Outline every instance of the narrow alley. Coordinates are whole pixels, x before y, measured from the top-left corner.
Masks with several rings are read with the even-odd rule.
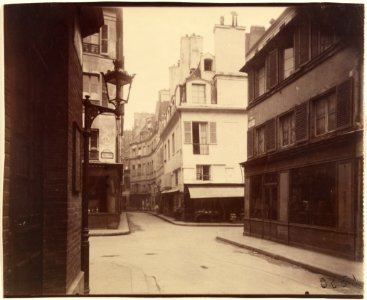
[[[170,295],[179,294],[183,295],[216,294],[236,295],[251,294],[279,294],[300,295],[343,294],[356,295],[362,293],[359,288],[348,285],[340,285],[335,288],[323,288],[323,276],[305,270],[287,263],[272,259],[250,251],[221,243],[215,240],[216,235],[234,230],[240,233],[243,228],[223,227],[191,227],[174,225],[164,221],[149,213],[128,213],[131,235],[95,237],[90,237],[90,281],[91,295],[100,294],[153,294]]]

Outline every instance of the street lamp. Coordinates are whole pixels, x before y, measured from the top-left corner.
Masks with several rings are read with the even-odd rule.
[[[94,120],[97,116],[103,113],[110,113],[115,114],[117,120],[120,120],[120,116],[123,116],[123,104],[128,103],[132,82],[135,75],[129,75],[126,71],[122,70],[122,64],[120,60],[114,60],[114,71],[109,71],[105,74],[102,73],[106,84],[108,83],[116,86],[116,98],[107,101],[115,107],[114,109],[93,104],[89,99],[91,97],[87,96],[83,99],[84,111],[83,152],[84,159],[83,170],[83,183],[82,206],[82,234],[81,265],[84,272],[84,293],[89,295],[89,239],[88,216],[87,180],[89,175],[89,142],[91,131],[91,127]],[[123,86],[128,86],[128,93],[125,100],[123,99],[122,90]]]

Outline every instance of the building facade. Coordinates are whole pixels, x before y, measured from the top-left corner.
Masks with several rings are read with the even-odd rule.
[[[120,158],[120,145],[119,141],[121,134],[123,118],[117,120],[114,114],[107,113],[97,116],[92,125],[90,140],[88,188],[89,210],[89,228],[117,228],[119,223],[121,208],[123,165]],[[115,86],[111,87],[104,82],[101,72],[105,74],[109,70],[113,70],[113,60],[122,58],[122,8],[104,7],[103,10],[104,24],[98,32],[83,39],[83,98],[88,96],[92,103],[104,107],[115,108],[108,100],[114,98],[116,93]]]
[[[307,5],[287,8],[258,41],[247,53],[246,63],[242,69],[249,76],[248,130],[247,134],[248,158],[243,164],[246,176],[245,214],[244,229],[245,234],[324,252],[356,260],[362,259],[362,168],[363,152],[362,148],[363,118],[362,112],[363,60],[363,21],[362,8],[354,5]],[[346,23],[340,20],[354,20]]]
[[[82,38],[98,31],[103,24],[102,10],[96,7],[56,4],[32,4],[30,5],[5,5],[4,10],[5,100],[5,157],[3,203],[3,284],[5,296],[33,296],[79,294],[84,294],[84,273],[82,267],[81,237],[82,233],[81,157],[82,133]]]
[[[202,48],[203,38],[194,34],[181,38],[181,50],[179,63],[170,68],[170,102],[166,112],[160,136],[160,150],[163,154],[163,173],[160,180],[159,188],[161,196],[161,204],[160,211],[164,214],[186,220],[202,221],[207,220],[228,221],[233,213],[240,219],[243,212],[244,176],[239,164],[241,160],[246,158],[246,141],[236,134],[245,131],[247,122],[245,109],[247,105],[246,96],[247,77],[239,72],[240,66],[244,64],[245,42],[245,28],[237,25],[237,18],[235,13],[232,18],[232,25],[226,25],[222,22],[214,27],[215,56],[209,53],[203,53]]]

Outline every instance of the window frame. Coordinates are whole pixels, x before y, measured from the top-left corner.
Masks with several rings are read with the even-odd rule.
[[[200,165],[196,165],[196,180],[199,181],[210,181],[211,179],[211,165],[205,164],[198,164]],[[204,174],[204,169],[207,168],[207,174]]]
[[[191,86],[191,93],[192,103],[195,104],[206,104],[206,84],[200,83],[192,83]],[[200,102],[201,98],[197,97],[199,96],[199,93],[196,95],[196,92],[200,92],[200,93],[203,92],[203,102]],[[203,88],[203,91],[198,91],[200,90],[194,92],[194,86],[195,88],[195,89],[201,87],[199,88]]]
[[[278,130],[277,132],[278,138],[278,142],[277,144],[279,149],[283,149],[288,148],[295,145],[296,143],[296,128],[295,111],[296,110],[292,109],[291,110],[279,115],[277,118],[277,126]],[[287,118],[291,117],[289,135],[289,141],[290,142],[285,145],[284,146],[283,139],[283,130],[282,121]]]
[[[104,55],[108,55],[109,53],[109,42],[110,32],[110,28],[109,24],[103,24],[100,30],[100,54]],[[106,34],[107,32],[107,36],[108,37],[104,38],[102,32],[104,27],[107,27]],[[105,51],[103,51],[103,44],[104,40],[106,42],[107,50]]]

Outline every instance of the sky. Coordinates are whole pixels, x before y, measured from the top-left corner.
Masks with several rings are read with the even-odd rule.
[[[236,11],[238,15],[238,25],[246,27],[246,32],[249,32],[250,27],[258,25],[268,28],[270,25],[269,21],[276,18],[284,11],[285,7],[196,7],[123,7],[123,18],[125,70],[132,74],[136,74],[132,86],[129,102],[125,107],[125,129],[131,129],[133,125],[133,117],[135,112],[149,112],[154,113],[156,104],[158,100],[158,90],[169,88],[169,67],[177,63],[180,56],[180,39],[187,34],[194,34],[203,36],[203,52],[214,53],[213,29],[215,24],[219,24],[220,17],[224,15],[224,25],[231,24],[231,12]]]

